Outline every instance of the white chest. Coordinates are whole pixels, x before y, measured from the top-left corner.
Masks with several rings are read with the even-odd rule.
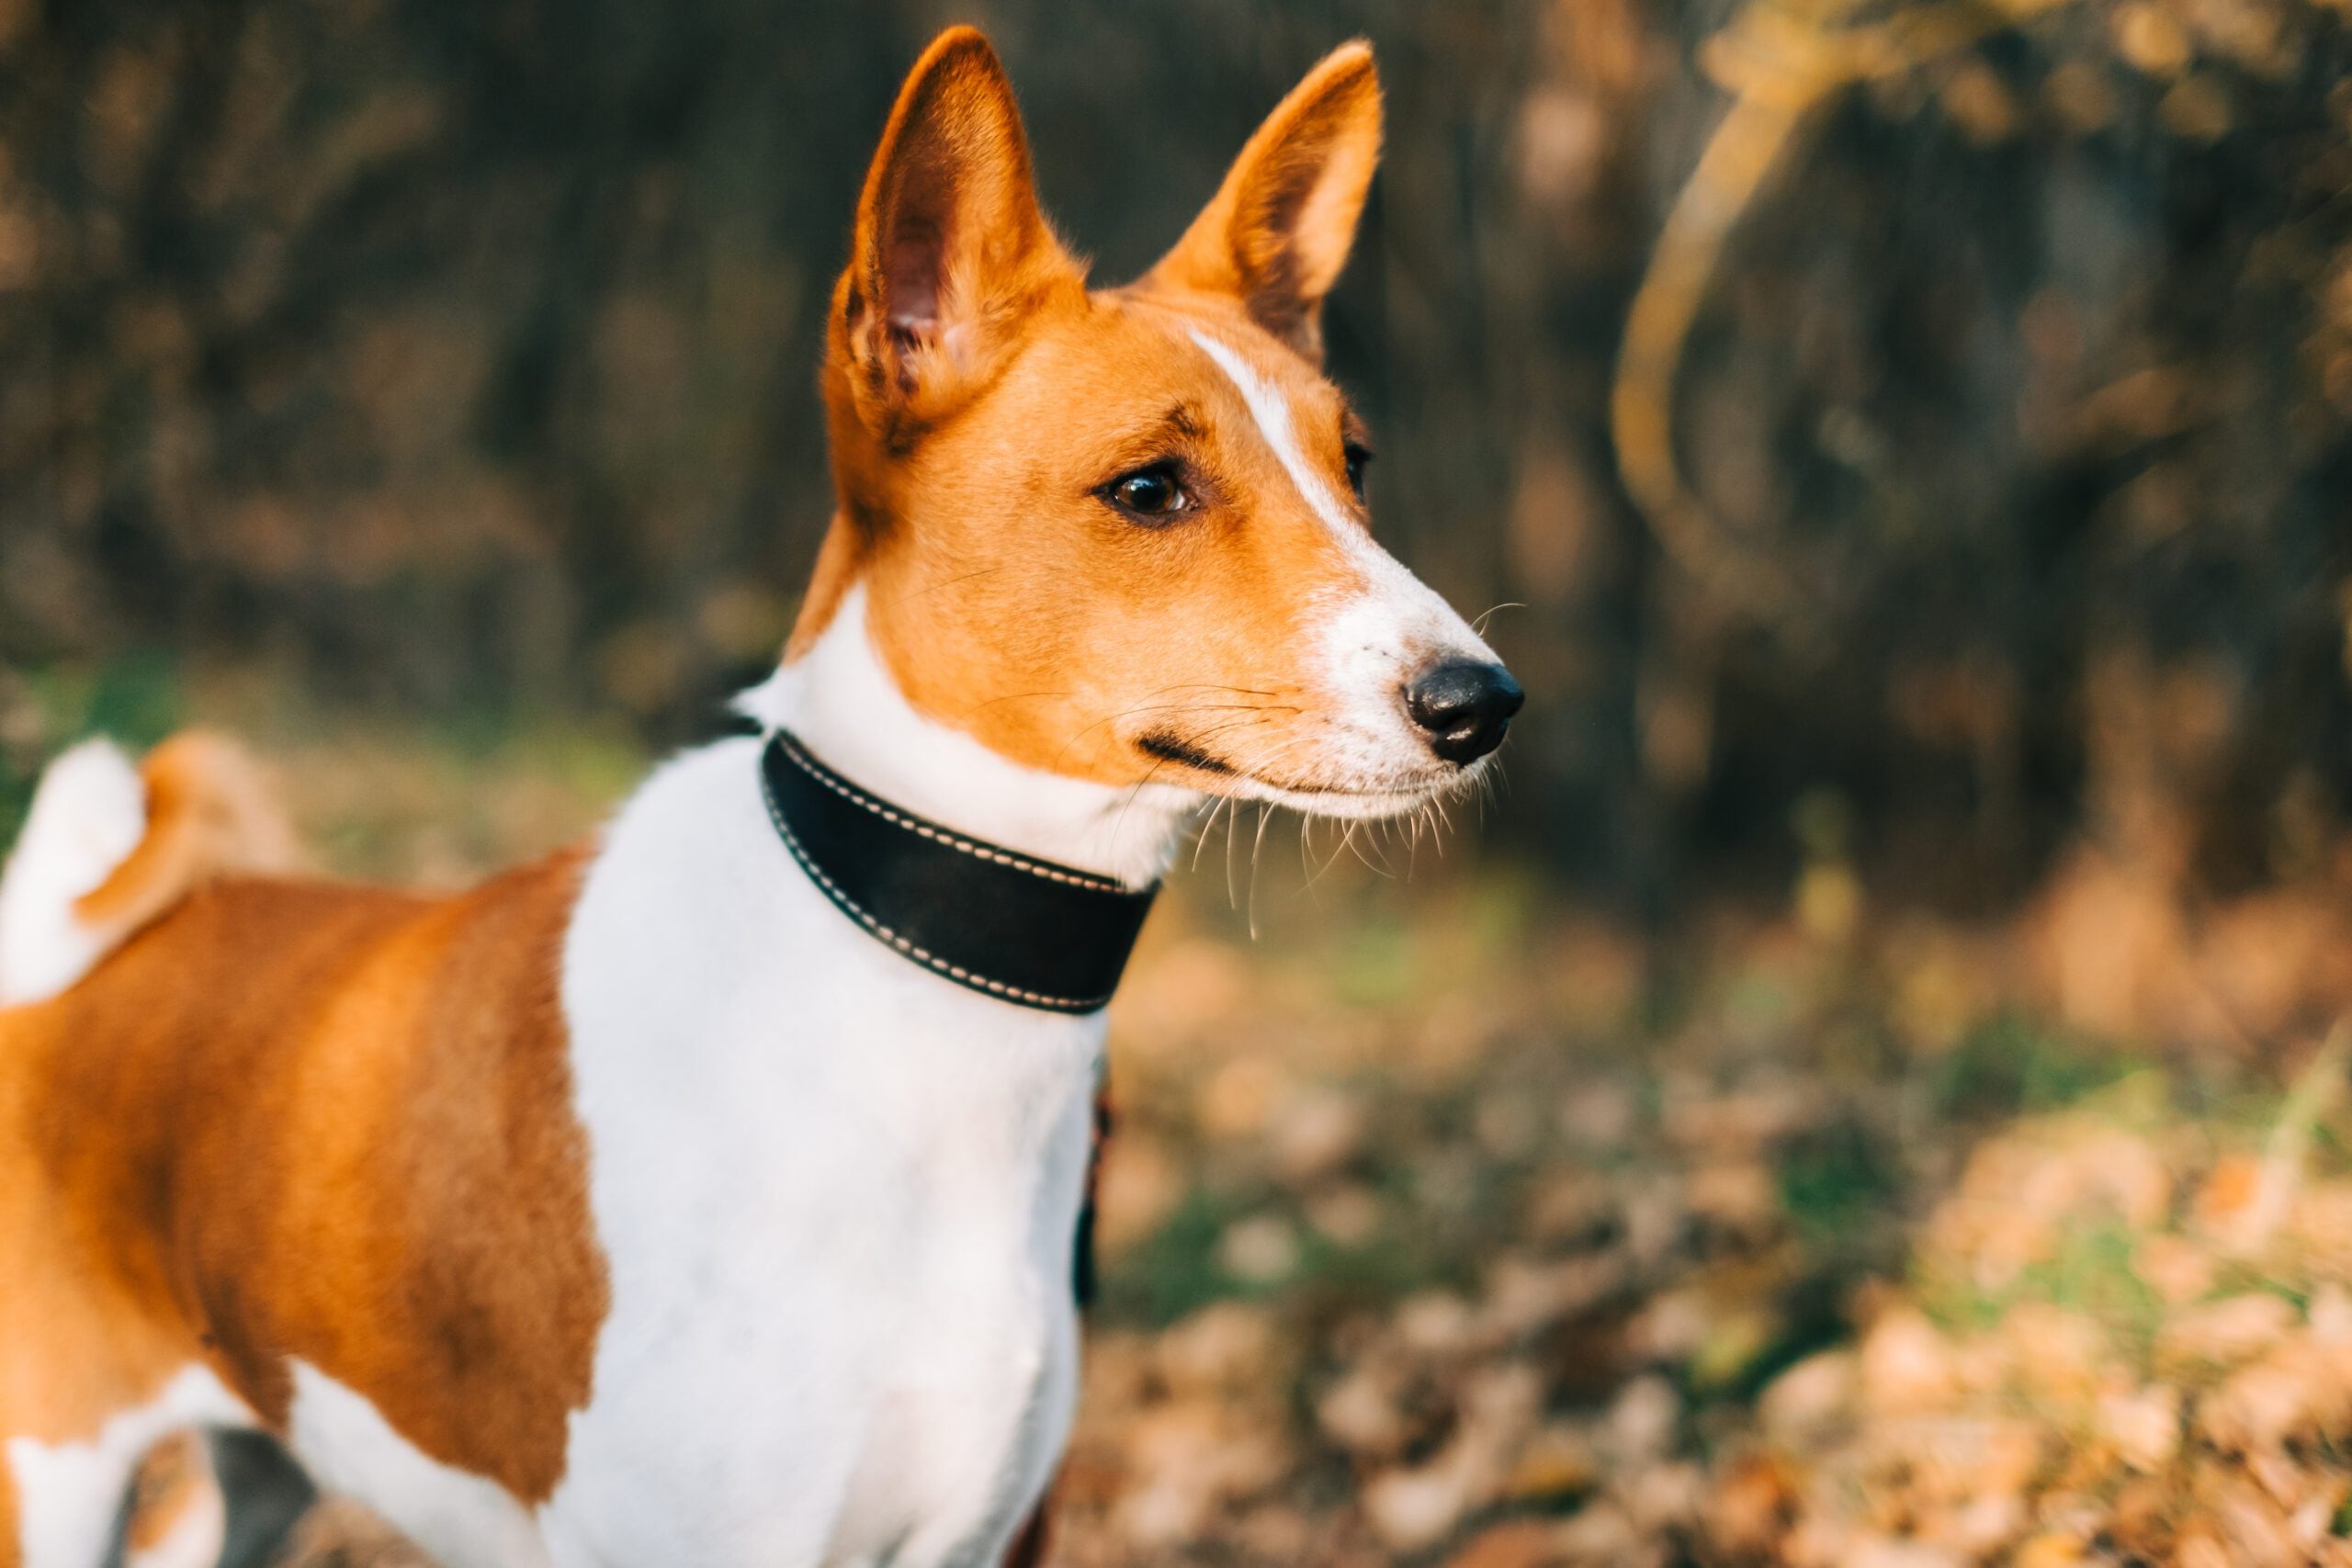
[[[569,1477],[541,1519],[556,1562],[832,1563],[976,1562],[1001,1547],[1046,1478],[1066,1433],[1076,1375],[1070,1249],[1089,1147],[1102,1022],[1013,1009],[922,973],[851,926],[793,870],[760,808],[749,741],[711,748],[665,770],[628,807],[590,877],[566,954],[565,1000],[573,1032],[577,1102],[590,1140],[592,1202],[614,1288],[590,1406],[572,1422]]]

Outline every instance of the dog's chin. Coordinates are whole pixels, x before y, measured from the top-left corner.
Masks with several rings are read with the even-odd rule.
[[[1182,770],[1169,781],[1213,800],[1240,800],[1288,807],[1308,816],[1356,821],[1408,818],[1442,806],[1475,790],[1495,761],[1491,754],[1464,765],[1442,762],[1419,745],[1356,744],[1303,754],[1278,749],[1271,759],[1219,755],[1175,733],[1156,729],[1136,739],[1136,749],[1155,761],[1155,770]]]
[[[1378,820],[1410,817],[1431,807],[1440,807],[1474,790],[1493,759],[1483,758],[1466,766],[1451,766],[1417,772],[1405,776],[1388,775],[1354,779],[1343,777],[1312,784],[1277,782],[1245,773],[1231,775],[1217,793],[1288,807],[1310,816],[1344,820]]]

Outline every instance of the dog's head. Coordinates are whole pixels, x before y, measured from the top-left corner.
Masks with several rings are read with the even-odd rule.
[[[1022,123],[1002,66],[979,33],[959,28],[935,39],[903,85],[864,187],[850,264],[834,291],[823,379],[840,509],[794,643],[809,646],[854,581],[865,584],[867,625],[880,658],[914,707],[1026,765],[1116,785],[1152,780],[1353,817],[1405,811],[1473,777],[1521,703],[1520,689],[1470,626],[1374,542],[1363,495],[1371,436],[1320,367],[1319,305],[1344,266],[1382,136],[1379,85],[1369,48],[1351,43],[1319,63],[1251,138],[1215,197],[1165,259],[1130,287],[1095,291],[1040,212]]]

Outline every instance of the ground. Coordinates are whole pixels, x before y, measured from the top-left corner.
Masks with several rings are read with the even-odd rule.
[[[2033,984],[2064,909],[1971,926],[1883,908],[1837,863],[1813,864],[1784,897],[1719,900],[1660,934],[1593,915],[1457,829],[1450,847],[1342,849],[1335,834],[1271,839],[1258,868],[1248,818],[1234,846],[1213,835],[1158,915],[1113,1018],[1117,1131],[1101,1190],[1102,1296],[1091,1317],[1083,1413],[1065,1478],[1056,1561],[1071,1565],[1815,1563],[1822,1568],[1931,1568],[1973,1562],[2230,1564],[2352,1561],[2352,1172],[2339,1098],[2348,1037],[2281,1000],[2260,1039],[2087,1030],[2070,1018],[2132,1015]],[[447,883],[583,830],[643,763],[629,744],[563,729],[334,725],[229,690],[195,705],[236,715],[279,766],[322,863],[341,873]],[[2112,902],[2091,928],[2103,953],[2132,921]]]

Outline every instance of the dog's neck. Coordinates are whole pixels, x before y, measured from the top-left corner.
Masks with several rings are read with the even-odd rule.
[[[1193,791],[1162,784],[1114,787],[1041,772],[1003,758],[964,733],[919,713],[908,701],[874,647],[866,628],[865,583],[850,587],[825,630],[806,650],[738,701],[739,708],[763,725],[791,729],[826,764],[865,789],[924,818],[1013,850],[1111,877],[1136,889],[1148,886],[1166,870],[1181,833],[1203,798]]]

